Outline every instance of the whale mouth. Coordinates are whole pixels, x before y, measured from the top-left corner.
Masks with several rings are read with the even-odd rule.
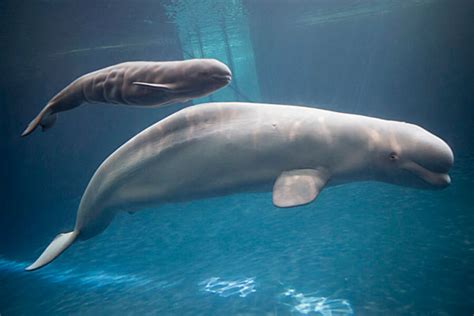
[[[227,83],[231,82],[232,78],[232,76],[230,75],[212,75],[212,79],[213,79],[219,82]]]
[[[438,172],[432,171],[428,169],[413,161],[410,161],[403,164],[402,168],[407,170],[420,178],[425,182],[430,185],[436,188],[444,188],[450,185],[451,179],[447,172]]]

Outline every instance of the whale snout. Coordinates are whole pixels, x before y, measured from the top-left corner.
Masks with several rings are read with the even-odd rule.
[[[432,170],[439,173],[439,179],[436,186],[440,188],[445,188],[451,184],[451,179],[448,173],[452,167],[454,162],[454,155],[450,147],[443,141],[443,144],[439,150],[438,159],[436,159]]]
[[[232,73],[228,66],[218,61],[218,67],[215,72],[215,73],[211,75],[211,78],[219,82],[221,82],[227,84],[231,82],[232,78]]]
[[[444,188],[450,185],[451,183],[451,179],[449,175],[448,174],[444,174],[441,176],[441,180],[439,186],[440,188]]]
[[[454,155],[452,150],[449,145],[439,138],[433,135],[430,140],[417,146],[417,150],[419,155],[415,155],[414,160],[421,165],[426,168],[433,172],[440,173],[448,173],[452,167],[454,162]]]
[[[452,167],[454,162],[454,156],[452,150],[445,142],[438,138],[432,138],[427,143],[417,145],[416,154],[410,159],[403,164],[403,168],[411,172],[423,180],[431,189],[443,189],[450,185],[451,179],[448,173]]]
[[[444,147],[441,151],[440,157],[438,161],[438,167],[440,171],[440,172],[444,172],[447,173],[452,168],[454,161],[454,155],[452,150],[447,144],[443,142],[444,146],[442,147]]]
[[[438,174],[434,174],[427,182],[432,185],[433,189],[443,189],[447,187],[451,184],[451,179],[448,173],[440,173]]]
[[[211,76],[215,81],[221,82],[227,84],[231,82],[232,78],[231,74],[216,74]]]

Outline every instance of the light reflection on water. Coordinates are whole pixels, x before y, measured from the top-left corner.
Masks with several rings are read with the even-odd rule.
[[[353,309],[347,299],[330,299],[326,297],[318,296],[310,296],[311,294],[305,294],[297,292],[294,288],[290,288],[281,294],[282,299],[282,303],[289,306],[291,311],[306,315],[331,316],[345,316],[354,315]]]
[[[50,283],[59,284],[64,284],[81,287],[82,289],[107,288],[119,288],[136,289],[140,288],[147,289],[165,289],[178,285],[181,281],[169,282],[160,280],[135,274],[127,274],[113,273],[97,270],[81,272],[76,269],[67,269],[41,270],[31,273],[23,270],[28,264],[25,262],[10,260],[0,257],[0,273],[20,275],[22,277],[33,277]],[[306,295],[290,288],[278,295],[275,299],[278,302],[288,306],[290,312],[308,315],[335,316],[344,316],[353,315],[353,311],[349,302],[344,299],[331,299],[321,296],[315,297]],[[239,279],[226,280],[220,277],[211,277],[198,283],[200,291],[206,292],[217,295],[224,298],[237,297],[245,298],[251,294],[257,292],[256,277],[250,277]]]
[[[373,183],[355,184],[331,188],[321,194],[317,203],[285,212],[272,208],[270,194],[246,194],[168,205],[132,216],[121,214],[105,232],[90,242],[78,243],[59,259],[44,269],[29,273],[22,271],[36,255],[32,249],[23,257],[31,260],[13,261],[5,255],[0,256],[0,306],[2,314],[69,315],[80,309],[85,314],[146,314],[152,311],[177,315],[240,314],[317,315],[330,316],[351,315],[350,309],[361,315],[406,314],[428,306],[437,314],[446,314],[461,301],[471,304],[470,290],[460,293],[453,282],[465,276],[472,258],[472,226],[466,225],[470,221],[469,205],[454,202],[470,196],[472,189],[472,172],[462,172],[474,161],[458,159],[451,187],[440,192],[420,191]],[[281,295],[289,289],[296,289],[292,295]],[[429,285],[429,295],[419,289]],[[350,310],[342,299],[349,299]]]
[[[156,283],[151,279],[132,274],[116,274],[98,270],[96,271],[80,272],[74,269],[68,269],[60,270],[56,269],[52,270],[40,270],[32,273],[24,271],[24,268],[29,265],[25,262],[20,262],[12,260],[8,260],[0,257],[0,272],[15,273],[24,273],[25,275],[34,276],[51,283],[64,283],[93,288],[122,285],[133,287],[141,287],[146,286],[153,282],[156,287]]]
[[[204,286],[203,290],[207,292],[213,293],[217,294],[222,297],[226,297],[238,294],[241,297],[245,297],[251,293],[256,292],[255,287],[255,282],[254,278],[246,278],[242,280],[236,280],[228,281],[222,280],[218,277],[212,277],[199,283],[199,285]]]

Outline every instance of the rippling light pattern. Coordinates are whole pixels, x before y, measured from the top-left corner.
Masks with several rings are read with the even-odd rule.
[[[283,298],[289,299],[290,303],[283,303],[286,305],[290,306],[292,312],[296,312],[304,315],[311,314],[309,315],[328,316],[345,316],[354,315],[353,309],[348,301],[344,299],[329,299],[325,297],[307,296],[302,293],[298,293],[295,289],[291,289],[291,288],[282,293]]]
[[[93,288],[97,288],[109,286],[119,286],[140,287],[148,285],[151,283],[158,283],[154,280],[131,274],[116,274],[103,271],[89,271],[85,273],[72,269],[58,270],[42,270],[34,272],[34,274],[24,271],[24,268],[29,265],[24,262],[20,262],[12,260],[8,260],[0,257],[0,271],[20,273],[24,274],[25,277],[29,276],[33,276],[40,279],[45,280],[51,283],[60,283],[75,284],[79,286],[84,286]]]
[[[227,297],[235,295],[239,295],[241,297],[245,297],[251,293],[256,292],[255,287],[255,283],[254,278],[247,278],[242,280],[230,281],[221,280],[219,277],[212,277],[199,283],[200,286],[204,286],[203,290],[212,293],[217,294],[222,297]]]
[[[0,257],[0,272],[14,273],[25,278],[32,277],[44,280],[50,283],[60,283],[88,288],[119,287],[134,288],[142,287],[153,288],[168,288],[176,285],[181,282],[168,283],[168,282],[133,274],[123,274],[111,273],[103,271],[95,271],[81,272],[74,269],[39,270],[34,273],[29,273],[24,271],[27,263],[7,259]],[[344,299],[330,299],[326,297],[305,295],[296,291],[295,289],[290,288],[279,295],[282,303],[290,307],[292,312],[306,315],[329,316],[347,316],[354,315],[353,310],[349,302]],[[238,280],[224,280],[219,277],[212,277],[199,283],[202,291],[216,294],[222,297],[238,296],[243,298],[255,292],[255,277]]]

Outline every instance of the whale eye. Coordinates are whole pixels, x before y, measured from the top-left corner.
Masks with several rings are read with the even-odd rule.
[[[389,159],[392,161],[396,161],[398,159],[398,155],[394,152],[391,152],[389,155]]]

